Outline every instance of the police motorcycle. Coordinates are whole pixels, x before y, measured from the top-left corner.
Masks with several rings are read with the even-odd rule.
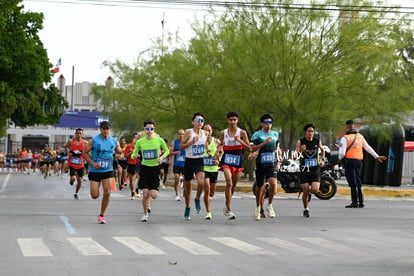
[[[299,176],[300,174],[300,169],[299,160],[288,159],[284,159],[277,173],[277,177],[283,189],[287,193],[299,193],[299,197],[302,190]],[[321,168],[320,182],[320,186],[319,191],[315,196],[322,200],[328,200],[332,198],[336,194],[337,190],[337,185],[334,179],[328,170],[324,170]]]

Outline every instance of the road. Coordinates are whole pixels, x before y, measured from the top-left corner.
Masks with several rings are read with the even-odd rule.
[[[213,221],[203,220],[204,212],[198,214],[192,213],[191,221],[183,221],[184,202],[175,202],[172,189],[162,190],[158,199],[152,203],[150,221],[145,223],[138,221],[142,215],[141,200],[130,200],[128,190],[114,192],[106,216],[108,224],[100,225],[96,223],[100,201],[89,198],[89,184],[87,180],[81,191],[79,202],[73,198],[73,189],[67,176],[53,176],[45,180],[38,174],[26,175],[15,173],[0,173],[0,275],[148,275],[210,275],[217,272],[226,275],[414,275],[414,252],[412,248],[414,237],[414,198],[367,197],[365,209],[344,209],[350,198],[339,195],[328,201],[311,199],[311,218],[302,217],[301,201],[294,195],[281,194],[276,197],[275,206],[277,214],[275,219],[266,218],[259,221],[253,221],[254,199],[251,193],[236,193],[233,202],[233,210],[238,215],[235,221],[227,221],[221,211],[224,206],[224,193],[217,193],[212,202]]]

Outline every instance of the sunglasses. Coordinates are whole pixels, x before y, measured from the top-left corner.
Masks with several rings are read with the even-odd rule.
[[[156,128],[150,127],[146,127],[145,130],[148,131],[152,131]]]
[[[262,123],[267,124],[272,124],[272,121],[268,120],[267,121],[263,121]]]
[[[196,118],[195,120],[194,118],[194,122],[200,123],[204,122],[204,119],[200,118]]]

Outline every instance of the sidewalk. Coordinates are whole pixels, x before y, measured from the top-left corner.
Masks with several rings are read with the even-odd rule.
[[[395,197],[414,197],[414,185],[388,186],[384,186],[364,185],[363,188],[365,197],[366,196]],[[235,189],[236,192],[248,193],[252,193],[252,186],[253,182],[247,180],[241,179],[237,185]],[[341,179],[336,181],[337,185],[337,195],[350,196],[350,190],[345,179]],[[225,188],[225,183],[223,180],[219,180],[216,187],[216,192],[224,192]],[[278,183],[278,193],[285,193],[285,192]],[[173,186],[173,181],[167,181],[167,186]],[[193,182],[193,190],[196,188],[194,180]]]

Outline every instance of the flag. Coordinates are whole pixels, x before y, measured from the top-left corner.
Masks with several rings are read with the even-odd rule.
[[[59,69],[61,65],[61,59],[60,57],[56,65],[55,64],[55,69],[54,67],[53,72],[58,73],[59,71]]]
[[[103,68],[110,65],[110,61],[109,63],[108,59],[107,59],[103,61],[100,66],[100,69],[104,69]]]

